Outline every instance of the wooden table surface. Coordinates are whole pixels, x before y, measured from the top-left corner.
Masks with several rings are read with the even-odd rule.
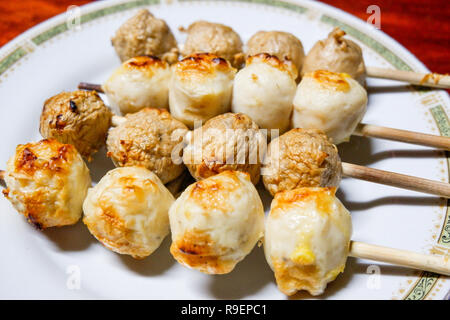
[[[433,72],[444,73],[450,73],[450,0],[359,0],[355,1],[343,0],[324,0],[324,2],[339,8],[365,20],[370,16],[366,12],[368,5],[377,4],[381,10],[381,29],[399,42],[414,54]],[[0,1],[0,47],[18,35],[36,24],[65,11],[69,5],[81,5],[92,1],[86,0],[23,0],[19,1]]]

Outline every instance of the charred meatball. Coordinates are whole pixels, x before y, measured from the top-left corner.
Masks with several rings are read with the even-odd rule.
[[[62,143],[68,143],[74,145],[81,154],[88,159],[102,146],[104,145],[107,131],[110,126],[112,114],[109,108],[107,108],[98,94],[94,91],[85,91],[80,90],[72,92],[64,92],[52,97],[45,102],[40,119],[40,133],[45,138],[52,138],[57,140]]]
[[[104,246],[113,251],[122,254],[127,254],[137,259],[142,259],[148,256],[159,247],[163,240],[169,234],[169,226],[168,211],[174,200],[172,194],[165,187],[154,173],[142,167],[125,167],[111,170],[103,177],[95,187],[89,189],[88,194],[83,204],[84,216],[83,221],[91,232]]]
[[[247,58],[246,66],[237,73],[233,86],[232,111],[236,113],[240,112],[248,115],[258,124],[260,128],[269,130],[269,135],[271,129],[278,129],[281,134],[288,130],[292,111],[292,103],[296,90],[296,83],[297,71],[294,65],[288,61],[280,61],[277,57],[264,53]]]
[[[291,33],[278,31],[259,31],[251,37],[247,43],[247,57],[261,53],[267,53],[275,56],[282,60],[290,60],[296,67],[299,72],[302,67],[305,56],[303,46],[300,40]]]
[[[266,258],[274,273],[278,287],[285,295],[292,295],[301,290],[306,290],[313,295],[322,294],[328,283],[334,280],[344,269],[348,254],[352,229],[351,215],[335,195],[336,188],[300,188],[276,194],[271,206],[270,212],[266,222],[264,244]]]
[[[118,55],[122,62],[137,56],[149,55],[156,56],[170,63],[176,62],[178,58],[178,52],[177,43],[174,36],[165,21],[154,17],[147,9],[140,9],[137,14],[125,22],[116,32],[111,41]]]
[[[337,187],[341,179],[342,171],[340,158],[336,146],[331,143],[323,132],[312,129],[307,130],[301,129],[293,129],[275,139],[269,144],[266,158],[264,162],[263,181],[266,188],[272,195],[287,190],[303,187]]]
[[[169,100],[171,115],[193,129],[196,121],[201,123],[217,115],[230,111],[231,105],[231,98],[233,86],[233,81],[236,71],[227,61],[215,55],[202,53],[204,54],[194,54],[185,58],[181,61],[172,66],[173,74],[169,86]]]
[[[118,68],[114,72],[108,79],[102,87],[107,96],[111,107],[119,114],[126,114],[132,112],[136,112],[146,107],[153,108],[164,108],[168,109],[168,89],[171,73],[169,65],[164,61],[152,56],[139,56],[131,59],[125,62]]]
[[[304,60],[301,75],[318,70],[326,70],[339,73],[347,73],[362,85],[365,83],[365,66],[361,48],[354,42],[348,39],[344,38],[345,32],[339,28],[335,28],[328,36],[325,40],[318,41],[308,53]]]
[[[351,78],[348,74],[331,72],[322,70],[318,70],[313,72],[305,74],[297,88],[293,103],[292,128],[318,129],[323,131],[334,144],[338,144],[349,140],[354,130],[365,114],[368,99],[366,90],[355,80]]]
[[[231,272],[237,263],[246,257],[263,235],[264,227],[264,210],[262,202],[256,189],[252,183],[247,173],[232,171],[226,171],[217,175],[190,185],[181,195],[170,208],[169,214],[172,236],[171,254],[181,264],[208,274],[223,274]]]
[[[53,139],[47,139],[37,142],[17,146],[15,154],[8,161],[4,177],[7,187],[2,193],[9,199],[17,211],[25,216],[28,221],[40,229],[44,229],[50,227],[70,225],[74,224],[81,218],[83,202],[91,182],[89,171],[81,156],[73,145],[63,144]]]
[[[183,123],[171,117],[170,113],[163,109],[156,109],[146,108],[134,114],[127,114],[121,124],[109,131],[107,142],[107,154],[117,166],[142,166],[154,172],[161,180],[164,183],[170,182],[179,176],[185,168],[182,162],[180,153],[183,147],[181,144],[188,129]],[[179,146],[178,153],[175,148]],[[175,163],[178,158],[179,162]]]
[[[242,42],[238,34],[231,28],[221,24],[204,21],[199,21],[192,23],[187,30],[188,35],[181,53],[185,56],[197,53],[209,53],[214,54],[227,60],[235,67],[237,68],[244,62],[244,55],[242,52]]]
[[[200,180],[228,170],[234,170],[246,172],[250,174],[251,181],[255,184],[259,181],[260,175],[261,159],[264,155],[266,139],[264,135],[259,131],[259,126],[247,116],[243,114],[226,113],[215,117],[207,121],[205,125],[190,132],[186,137],[187,146],[184,148],[183,159],[191,174],[196,180]]]

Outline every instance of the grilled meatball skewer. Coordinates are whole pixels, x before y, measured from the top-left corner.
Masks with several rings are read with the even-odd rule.
[[[397,265],[449,275],[450,271],[450,263],[447,257],[414,253],[409,251],[387,248],[360,242],[351,241],[352,225],[350,213],[335,196],[336,188],[298,188],[276,194],[272,202],[270,212],[266,222],[264,242],[264,248],[267,261],[274,272],[278,288],[287,295],[292,295],[301,290],[306,290],[313,295],[318,295],[323,293],[328,283],[332,281],[344,270],[347,257],[349,256],[390,263]]]
[[[264,161],[262,174],[265,187],[272,194],[301,187],[338,187],[342,176],[346,176],[405,189],[437,195],[446,198],[450,198],[450,184],[371,168],[345,163],[341,163],[336,146],[332,144],[324,133],[318,130],[296,128],[271,141]]]

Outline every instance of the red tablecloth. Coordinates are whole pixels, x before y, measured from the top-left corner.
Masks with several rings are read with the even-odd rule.
[[[398,41],[413,53],[433,71],[440,73],[450,73],[450,1],[446,0],[360,0],[353,1],[345,0],[323,0],[325,2],[366,20],[370,16],[366,12],[368,5],[377,4],[381,10],[381,29]],[[34,25],[66,10],[69,5],[81,5],[92,1],[84,0],[22,0],[20,1],[0,1],[0,46],[6,43],[21,33]]]

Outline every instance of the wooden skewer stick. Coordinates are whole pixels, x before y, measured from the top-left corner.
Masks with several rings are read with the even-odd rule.
[[[104,91],[101,85],[97,84],[88,83],[84,82],[80,82],[78,86],[78,89],[83,90],[87,90],[92,91],[94,90],[101,93],[104,93]]]
[[[392,264],[427,271],[433,272],[445,275],[450,275],[450,257],[448,256],[432,255],[422,254],[404,250],[396,249],[375,245],[355,241],[351,241],[349,256],[365,259],[389,263]]]
[[[441,196],[439,197],[450,198],[450,184],[446,183],[402,174],[366,167],[348,163],[342,163],[343,175],[349,177],[372,182],[391,186],[405,189]]]
[[[373,67],[367,67],[366,70],[367,76],[371,77],[395,80],[408,82],[412,84],[439,88],[450,89],[450,76],[441,74],[433,73],[420,73],[409,71],[398,70]]]
[[[404,130],[396,129],[374,125],[360,123],[357,127],[353,134],[354,135],[370,137],[396,141],[431,147],[447,150],[450,150],[450,138],[442,136],[421,133]]]

